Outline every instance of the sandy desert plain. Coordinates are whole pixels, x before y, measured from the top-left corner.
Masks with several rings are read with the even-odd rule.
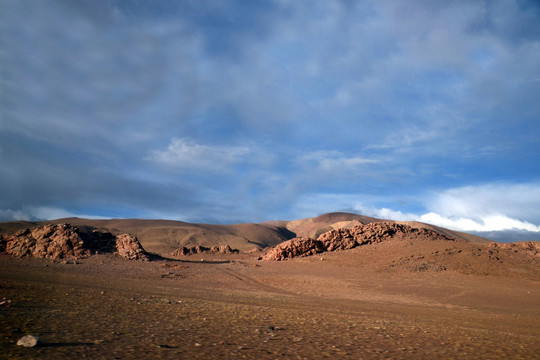
[[[361,228],[370,223],[386,223],[381,220],[345,213],[332,213],[309,219],[258,224],[218,225],[192,224],[168,221],[63,219],[39,223],[17,222],[0,224],[1,252],[7,253],[11,234],[33,226],[64,223],[107,230],[114,234],[127,233],[136,236],[150,256],[150,261],[127,260],[114,253],[102,253],[90,256],[63,256],[54,259],[0,254],[0,358],[9,359],[339,359],[540,359],[540,248],[536,243],[498,244],[470,235],[418,223],[404,223],[407,233],[371,233],[371,241],[345,249],[321,252],[280,261],[269,260],[278,248],[289,249],[282,242],[297,236],[316,239],[331,230]],[[236,254],[202,252],[192,255],[171,255],[179,247],[227,245],[242,251]],[[27,334],[37,335],[43,343],[31,348],[17,346],[18,339]],[[33,244],[26,234],[26,246]]]

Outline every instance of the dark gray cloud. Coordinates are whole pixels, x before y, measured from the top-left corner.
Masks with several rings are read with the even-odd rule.
[[[494,241],[507,243],[507,242],[530,241],[540,241],[540,236],[539,232],[523,230],[521,229],[512,229],[510,230],[497,231],[481,232],[477,232],[471,231],[471,233]]]
[[[61,213],[109,216],[168,217],[188,220],[226,222],[295,218],[338,209],[352,209],[407,218],[435,213],[432,219],[481,221],[449,205],[436,207],[429,196],[443,196],[466,187],[489,189],[503,183],[515,190],[521,184],[536,192],[540,174],[534,165],[539,155],[540,73],[539,4],[533,1],[363,1],[223,1],[56,1],[42,2],[3,0],[0,16],[0,187],[9,190],[0,194],[0,217],[9,218]],[[540,224],[531,201],[520,214],[500,204],[516,202],[494,195],[504,221],[524,226]],[[490,206],[478,199],[478,214]]]

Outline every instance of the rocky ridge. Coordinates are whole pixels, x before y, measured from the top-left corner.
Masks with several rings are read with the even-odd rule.
[[[96,254],[115,253],[124,258],[131,260],[148,260],[148,256],[136,238],[129,234],[121,234],[116,236],[109,232],[99,230],[89,227],[77,227],[63,222],[63,224],[52,224],[26,229],[11,235],[0,236],[0,253],[7,254],[19,257],[30,256],[40,258],[46,258],[55,260],[69,258],[80,259]]]
[[[522,242],[506,243],[492,243],[487,246],[493,251],[498,251],[499,249],[508,250],[515,251],[513,252],[523,251],[532,255],[536,257],[540,257],[540,242],[532,241],[520,241]]]
[[[224,245],[220,246],[213,246],[209,248],[204,246],[184,247],[179,248],[175,250],[172,254],[172,256],[183,256],[199,254],[234,254],[239,253],[239,249],[233,249],[228,245]]]
[[[408,240],[425,239],[442,240],[463,242],[464,240],[456,239],[429,229],[421,228],[415,228],[408,225],[394,223],[379,222],[363,225],[358,225],[351,228],[344,228],[332,230],[319,235],[317,239],[306,237],[298,237],[284,242],[272,248],[263,255],[261,259],[278,261],[300,256],[307,256],[329,251],[344,250],[351,249],[358,246],[392,240]]]

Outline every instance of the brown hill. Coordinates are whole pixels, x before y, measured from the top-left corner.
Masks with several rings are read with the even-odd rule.
[[[136,236],[142,245],[147,251],[167,256],[178,248],[201,246],[207,247],[228,245],[241,251],[249,251],[255,248],[259,249],[278,244],[295,236],[285,228],[269,224],[244,224],[224,225],[198,224],[169,220],[118,219],[102,220],[73,218],[60,219],[41,222],[25,222],[21,221],[4,223],[0,223],[0,234],[10,234],[14,232],[41,224],[48,224],[67,223],[77,226],[90,226],[117,234],[128,233]]]
[[[447,229],[429,224],[415,221],[397,221],[375,218],[351,213],[341,212],[333,212],[324,214],[316,217],[303,219],[292,221],[281,221],[262,223],[284,227],[292,232],[298,237],[309,237],[315,239],[320,235],[328,231],[343,228],[351,228],[355,226],[382,222],[403,224],[408,225],[414,228],[422,228],[431,230],[439,234],[476,243],[487,243],[492,241],[475,235]]]
[[[384,220],[374,218],[351,213],[339,212],[334,212],[321,215],[316,217],[291,221],[285,225],[287,229],[294,233],[299,237],[307,237],[316,238],[321,234],[334,229],[345,228],[351,228],[358,225],[363,225],[374,222],[380,222]]]
[[[482,237],[475,235],[463,232],[452,230],[425,223],[414,221],[396,221],[396,223],[405,224],[417,228],[422,228],[429,229],[441,234],[474,243],[489,243],[493,241]]]
[[[502,243],[488,242],[476,243],[442,234],[425,227],[414,228],[408,225],[388,222],[377,222],[348,229],[332,230],[321,235],[316,239],[305,237],[291,239],[273,248],[266,249],[261,259],[268,260],[291,260],[293,264],[320,262],[319,267],[324,268],[329,264],[334,264],[345,268],[349,267],[360,273],[365,272],[372,272],[378,276],[384,273],[389,273],[400,276],[407,273],[436,273],[447,272],[452,275],[456,272],[467,275],[494,276],[498,278],[530,279],[537,281],[540,277],[540,242],[531,242]]]
[[[38,222],[27,222],[23,221],[0,223],[0,234],[11,234],[17,231],[39,225],[50,224],[67,223],[77,226],[89,226],[116,234],[128,233],[138,238],[141,244],[147,251],[167,256],[178,248],[201,246],[207,247],[228,245],[243,252],[274,246],[295,237],[309,237],[315,239],[327,231],[379,222],[402,223],[389,220],[383,220],[351,213],[335,212],[311,218],[289,221],[273,221],[256,224],[252,223],[228,225],[198,224],[169,220],[113,219],[104,220],[69,218]],[[489,242],[489,240],[473,235],[457,232],[427,224],[416,222],[402,222],[414,228],[427,228],[440,234],[473,242]]]
[[[34,227],[40,225],[40,223],[38,222],[24,221],[11,221],[7,222],[0,222],[0,235],[10,235],[21,230]]]

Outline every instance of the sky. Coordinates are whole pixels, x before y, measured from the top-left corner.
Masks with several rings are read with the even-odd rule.
[[[486,234],[499,241],[540,239],[540,2],[531,0],[397,1],[271,0],[267,1],[143,0],[0,0],[0,221],[50,219],[73,216],[93,218],[156,218],[208,223],[235,223],[301,219],[333,211],[346,211],[395,220],[417,220],[457,230]]]

